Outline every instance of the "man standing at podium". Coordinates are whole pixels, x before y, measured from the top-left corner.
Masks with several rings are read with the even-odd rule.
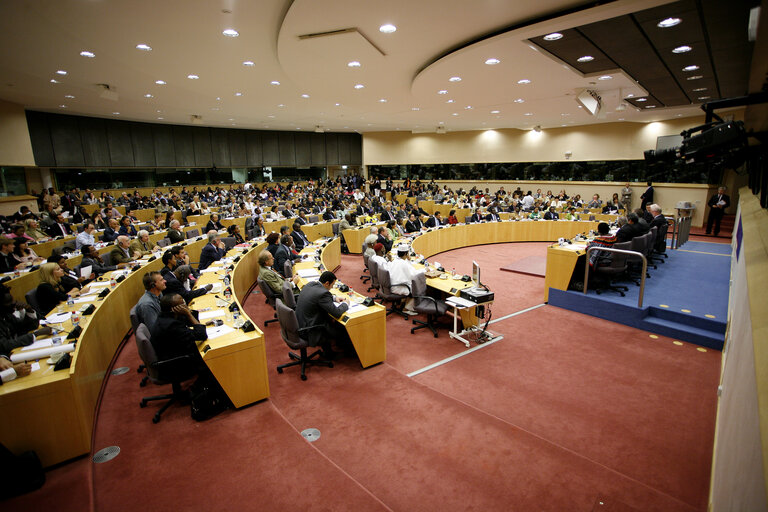
[[[721,221],[724,215],[725,211],[730,205],[730,198],[726,193],[726,186],[720,186],[718,190],[717,194],[713,195],[707,203],[710,208],[706,228],[706,234],[710,236],[714,222],[714,236],[719,236]]]

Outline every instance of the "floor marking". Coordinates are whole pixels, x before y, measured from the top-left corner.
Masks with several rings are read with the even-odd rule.
[[[713,319],[717,317],[714,315],[708,314],[703,315],[708,318],[709,318]]]
[[[682,342],[678,341],[673,341],[673,344],[680,346],[684,345],[683,344]]]
[[[699,347],[698,346],[697,351],[703,352],[707,352],[707,350],[705,348]]]
[[[502,339],[497,339],[471,348],[425,367],[407,374],[405,375],[408,377],[413,377],[464,356],[482,348],[494,344]],[[505,319],[519,315],[541,307],[547,304],[541,304],[507,315],[496,320],[497,321]]]
[[[677,249],[677,251],[702,254],[710,255],[723,256],[730,257],[731,255],[732,254],[713,253],[709,252],[697,251],[693,250]]]
[[[490,324],[516,316],[541,307],[547,305],[544,303],[534,306],[528,308],[508,315],[495,319],[492,320],[488,323]]]

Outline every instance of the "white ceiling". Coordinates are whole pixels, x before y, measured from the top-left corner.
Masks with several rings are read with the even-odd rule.
[[[524,42],[528,38],[668,3],[664,0],[621,0],[547,20],[552,14],[573,9],[586,3],[572,0],[513,1],[509,0],[133,0],[7,0],[0,3],[0,99],[20,104],[28,109],[173,124],[191,124],[191,115],[202,116],[202,125],[258,129],[313,130],[319,125],[334,131],[433,131],[441,122],[449,131],[500,128],[552,127],[617,121],[646,122],[702,114],[698,105],[638,112],[632,107],[617,113],[615,109],[628,93],[645,94],[631,78],[617,71],[606,82],[585,76]],[[577,106],[574,95],[587,87],[599,91],[605,103],[602,115],[595,118]],[[117,101],[101,98],[99,84],[108,84],[118,95]],[[352,28],[342,34],[302,39],[298,36]],[[384,22],[397,25],[397,31],[388,35],[378,30]],[[240,36],[233,38],[222,35],[224,28],[236,28]],[[484,63],[491,56],[502,61],[493,67]],[[135,49],[139,43],[151,45],[152,52]],[[80,57],[82,50],[95,52],[95,58]],[[352,59],[361,62],[359,69],[346,66]],[[451,76],[461,76],[461,82],[449,82]],[[532,80],[528,85],[518,85],[520,79]]]

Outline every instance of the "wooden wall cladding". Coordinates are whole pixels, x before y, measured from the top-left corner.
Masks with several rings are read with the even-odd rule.
[[[134,167],[138,168],[165,167],[257,167],[266,166],[303,168],[313,166],[320,167],[330,165],[362,165],[362,136],[356,133],[320,133],[265,131],[146,123],[27,111],[27,121],[36,165],[43,167]]]

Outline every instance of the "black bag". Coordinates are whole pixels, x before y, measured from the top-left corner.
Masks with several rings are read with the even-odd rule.
[[[0,499],[4,499],[16,496],[30,492],[40,488],[45,483],[46,477],[39,459],[35,452],[28,451],[16,456],[0,443]]]
[[[200,375],[190,389],[191,417],[197,421],[204,421],[217,415],[233,405],[213,375],[207,375]]]

